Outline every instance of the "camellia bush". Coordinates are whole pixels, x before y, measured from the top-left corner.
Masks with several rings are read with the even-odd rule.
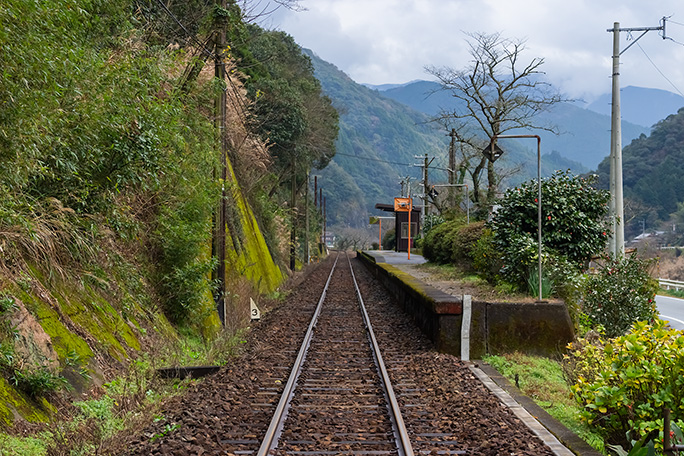
[[[641,321],[634,324],[628,333],[604,343],[600,340],[593,343],[581,339],[569,346],[570,350],[565,362],[572,364],[575,381],[572,391],[578,403],[583,409],[582,418],[604,435],[609,443],[626,443],[627,432],[635,440],[663,427],[663,410],[668,407],[672,412],[672,419],[681,427],[684,416],[684,378],[680,375],[684,368],[684,339],[681,332],[670,328],[661,319],[655,319],[651,322]],[[662,446],[662,431],[655,443]]]
[[[587,277],[584,286],[584,295],[582,305],[582,310],[589,319],[592,325],[601,325],[604,329],[606,336],[611,337],[621,336],[627,332],[633,323],[639,320],[651,320],[657,317],[655,302],[655,295],[658,289],[658,282],[650,276],[649,269],[653,264],[653,260],[645,260],[630,256],[626,258],[619,258],[605,257],[595,272]]]
[[[593,255],[603,250],[609,232],[606,215],[609,198],[609,192],[592,187],[594,179],[575,176],[566,171],[557,171],[551,177],[541,180],[542,200],[542,244],[546,255],[563,257],[571,265],[581,270]],[[521,286],[525,285],[533,267],[537,264],[538,200],[538,185],[535,179],[507,191],[499,202],[499,207],[488,225],[492,231],[492,242],[494,250],[500,252],[502,264],[501,277],[510,282]]]

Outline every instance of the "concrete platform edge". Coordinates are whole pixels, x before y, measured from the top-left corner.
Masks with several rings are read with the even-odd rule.
[[[495,394],[500,398],[504,395],[508,397],[512,404],[516,404],[516,408],[511,407],[512,411],[518,416],[518,412],[522,413],[521,409],[530,417],[526,419],[518,417],[524,422],[559,456],[571,455],[588,456],[601,456],[603,455],[553,417],[530,398],[526,396],[506,378],[491,366],[481,361],[471,363],[469,367],[478,378]],[[544,432],[550,435],[567,452],[559,452],[537,432],[538,426],[530,426],[526,420],[531,419],[544,428]],[[492,387],[499,390],[498,394]],[[501,400],[507,405],[507,401]]]

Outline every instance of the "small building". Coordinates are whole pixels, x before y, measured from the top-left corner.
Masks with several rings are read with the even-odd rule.
[[[385,212],[390,212],[394,213],[395,219],[396,245],[395,251],[400,252],[408,252],[408,225],[409,211],[395,211],[395,206],[392,204],[386,204],[378,203],[374,207]],[[411,247],[414,248],[414,240],[420,233],[420,221],[421,211],[420,207],[413,206],[411,213]]]

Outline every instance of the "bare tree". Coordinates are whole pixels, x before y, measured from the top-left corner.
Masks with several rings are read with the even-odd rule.
[[[544,62],[543,58],[534,58],[526,62],[520,60],[526,45],[524,41],[503,38],[499,33],[491,34],[476,33],[468,34],[469,52],[472,59],[469,65],[463,69],[427,67],[427,71],[438,79],[441,84],[441,90],[449,91],[457,101],[456,107],[449,111],[442,111],[435,120],[444,124],[447,129],[453,130],[461,152],[458,174],[461,182],[467,172],[473,183],[473,202],[482,208],[492,203],[495,198],[500,177],[494,167],[494,162],[485,157],[481,152],[489,142],[491,137],[515,129],[538,129],[555,132],[555,127],[535,124],[536,116],[556,103],[567,100],[548,83],[541,79],[540,75],[544,74],[540,69]],[[485,194],[481,188],[483,175],[486,171],[488,186]]]

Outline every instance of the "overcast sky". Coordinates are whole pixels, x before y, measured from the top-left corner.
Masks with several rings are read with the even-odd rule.
[[[302,46],[310,49],[323,59],[335,65],[357,82],[374,84],[403,83],[416,79],[433,79],[425,70],[425,66],[464,68],[469,62],[466,38],[467,32],[501,33],[503,37],[526,40],[525,61],[535,57],[543,58],[545,62],[542,68],[550,82],[569,96],[590,101],[596,96],[611,91],[612,33],[605,31],[618,21],[622,28],[659,27],[663,16],[671,16],[667,23],[665,41],[659,31],[650,31],[621,56],[620,87],[632,85],[684,93],[684,1],[680,0],[301,0],[300,4],[308,10],[299,12],[282,9],[273,14],[263,26],[288,32]],[[642,32],[621,32],[621,51]]]

